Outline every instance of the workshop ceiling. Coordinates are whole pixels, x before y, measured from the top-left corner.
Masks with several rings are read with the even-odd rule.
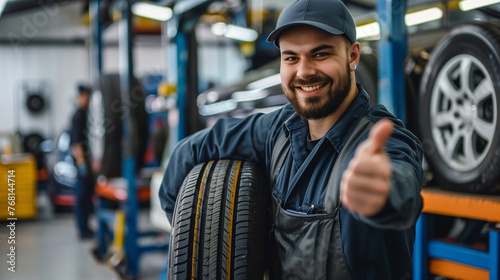
[[[8,14],[39,7],[40,5],[57,3],[61,4],[78,1],[81,2],[87,2],[90,0],[7,0],[4,10],[2,14]],[[342,1],[348,5],[352,5],[360,7],[367,9],[374,9],[376,0],[344,0]],[[236,2],[233,0],[222,0],[229,2]],[[100,0],[106,2],[110,2],[113,0]],[[176,2],[174,1],[163,1],[166,2]],[[162,2],[160,1],[151,1],[154,2]]]
[[[67,4],[77,2],[83,3],[82,15],[87,12],[89,0],[5,0],[7,1],[3,11],[0,16],[2,15],[11,14],[29,9],[39,8],[41,6],[45,4],[50,5],[54,5],[54,3],[61,4]],[[341,0],[350,8],[355,17],[367,13],[374,13],[376,5],[376,2],[381,0]],[[433,5],[441,3],[444,1],[453,2],[458,2],[458,0],[408,0],[408,8],[424,5]],[[243,2],[251,3],[256,0],[216,0],[216,2],[223,2],[228,8]],[[259,3],[267,4],[265,3],[280,4],[277,6],[284,6],[292,0],[259,0]],[[164,5],[171,5],[176,2],[185,1],[187,0],[149,0],[149,1],[158,3]],[[101,6],[111,6],[114,2],[125,1],[123,0],[101,0]],[[490,6],[486,10],[495,13],[500,13],[500,4]],[[132,0],[133,3],[141,0]]]
[[[53,3],[63,4],[71,2],[83,2],[83,0],[75,0],[77,1],[71,0],[7,0],[4,10],[1,14],[9,14],[18,12],[23,11],[29,9],[40,7],[41,5],[48,4],[55,4]]]

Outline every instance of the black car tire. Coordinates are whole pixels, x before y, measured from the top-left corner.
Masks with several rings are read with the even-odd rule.
[[[31,153],[34,157],[36,161],[37,166],[37,170],[39,170],[45,167],[46,167],[46,165],[44,159],[44,155],[40,147],[41,144],[45,139],[41,134],[37,133],[32,133],[25,135],[23,138],[23,147],[25,152],[27,153]]]
[[[378,60],[377,55],[373,52],[363,52],[360,56],[359,64],[357,66],[355,73],[356,81],[363,86],[366,91],[370,97],[370,106],[374,106],[378,104],[378,83],[377,85],[378,77]]]
[[[122,96],[120,86],[120,76],[117,74],[104,74],[99,77],[95,90],[92,94],[89,108],[88,121],[89,139],[90,149],[93,160],[100,161],[100,168],[97,173],[109,177],[117,177],[121,176],[122,151],[123,121],[125,117],[130,119],[130,139],[131,150],[135,159],[137,169],[142,168],[144,155],[146,149],[148,132],[148,122],[144,104],[145,99],[145,95],[143,90],[136,80],[133,81],[133,86],[127,100]],[[130,108],[130,116],[123,114],[126,108]]]
[[[173,228],[170,239],[168,279],[263,279],[266,263],[265,251],[268,246],[269,236],[268,228],[269,198],[269,188],[265,174],[255,165],[249,162],[229,160],[220,160],[197,165],[186,178],[177,198],[172,224]]]
[[[500,175],[500,124],[498,114],[500,106],[500,88],[498,82],[500,78],[500,29],[492,23],[477,24],[462,26],[451,31],[436,47],[431,54],[431,58],[425,69],[420,86],[418,112],[420,116],[419,131],[429,165],[436,178],[444,187],[452,190],[476,193],[484,193],[490,191]]]
[[[38,114],[42,112],[45,108],[45,101],[44,97],[41,94],[35,93],[28,95],[26,102],[26,106],[31,113]]]

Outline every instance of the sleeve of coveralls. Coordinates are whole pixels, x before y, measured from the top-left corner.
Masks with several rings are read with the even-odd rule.
[[[165,212],[170,222],[171,222],[177,195],[184,179],[193,167],[198,164],[212,160],[223,159],[230,159],[252,161],[260,164],[264,162],[265,156],[265,145],[272,121],[277,113],[272,113],[266,114],[255,114],[243,119],[227,118],[223,118],[218,120],[213,127],[198,132],[184,139],[178,143],[170,159],[164,174],[163,181],[159,193],[161,205]]]

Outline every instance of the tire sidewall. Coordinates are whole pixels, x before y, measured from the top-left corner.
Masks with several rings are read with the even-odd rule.
[[[434,172],[438,180],[447,187],[464,191],[483,192],[487,191],[496,181],[500,172],[500,150],[498,132],[494,137],[490,149],[482,163],[476,168],[467,172],[458,171],[449,166],[441,157],[437,149],[431,132],[430,105],[430,101],[432,97],[432,90],[434,86],[441,69],[449,60],[458,55],[465,54],[470,55],[479,60],[486,69],[493,81],[500,81],[500,61],[498,51],[484,35],[485,31],[479,26],[475,25],[461,27],[454,30],[438,44],[438,46],[431,55],[431,59],[426,68],[423,76],[419,94],[419,111],[421,115],[420,120],[419,129],[426,157],[429,159],[429,164]],[[500,124],[498,120],[500,104],[499,88],[498,84],[494,84],[496,97],[497,119],[497,132]]]

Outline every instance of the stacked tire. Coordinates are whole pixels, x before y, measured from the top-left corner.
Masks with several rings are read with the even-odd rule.
[[[249,162],[230,160],[220,160],[197,165],[186,178],[178,196],[172,222],[173,229],[171,234],[169,256],[168,279],[263,279],[266,268],[265,252],[269,241],[269,215],[270,211],[269,198],[269,187],[265,173],[257,166]]]
[[[135,158],[137,171],[142,167],[144,155],[146,150],[148,133],[148,117],[145,108],[145,94],[143,88],[136,79],[132,79],[132,87],[129,93],[124,93],[121,89],[121,83],[119,74],[102,74],[97,80],[90,100],[88,118],[88,133],[90,150],[94,161],[98,162],[98,174],[103,175],[109,178],[122,176],[122,151],[124,148],[122,139],[126,132],[129,139],[130,147],[127,147]],[[124,120],[128,120],[128,132],[124,128]]]
[[[478,193],[492,192],[499,178],[500,172],[500,125],[498,108],[500,107],[500,28],[495,23],[478,23],[459,27],[453,30],[436,46],[431,54],[431,58],[425,69],[419,90],[419,132],[430,168],[434,175],[443,186],[451,190]]]

